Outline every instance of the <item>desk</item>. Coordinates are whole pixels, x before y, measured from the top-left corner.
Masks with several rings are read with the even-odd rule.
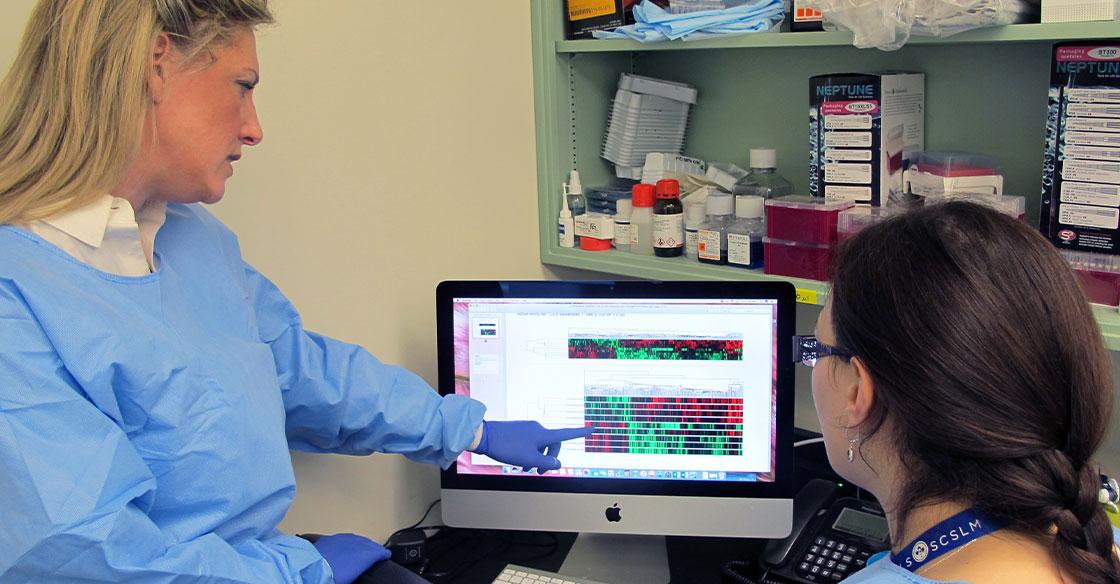
[[[489,584],[507,563],[513,563],[555,572],[559,570],[577,534],[487,530],[456,530],[444,538],[431,542],[429,549],[435,560],[430,565],[426,577],[437,583],[458,584]],[[726,561],[757,557],[766,540],[747,539],[683,537],[666,537],[666,548],[672,584],[720,584],[720,569]],[[439,576],[456,570],[460,572],[449,578]],[[489,550],[501,550],[481,558]]]

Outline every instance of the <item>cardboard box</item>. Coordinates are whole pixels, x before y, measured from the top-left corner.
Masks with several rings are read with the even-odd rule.
[[[1043,168],[1044,172],[1040,219],[1040,229],[1059,249],[1120,255],[1120,116],[1120,39],[1060,43],[1054,46]]]
[[[810,78],[810,195],[831,200],[842,200],[877,206],[890,204],[890,198],[902,198],[904,161],[912,154],[924,149],[924,73],[885,72],[881,73],[854,73],[821,75]]]
[[[568,28],[567,35],[568,40],[583,39],[592,39],[592,31],[616,28],[625,25],[625,5],[630,4],[622,0],[565,0],[565,4]]]

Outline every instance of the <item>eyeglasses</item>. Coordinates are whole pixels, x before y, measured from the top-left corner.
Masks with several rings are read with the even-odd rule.
[[[793,362],[802,364],[810,368],[815,367],[819,359],[830,356],[835,356],[845,360],[850,360],[854,355],[845,349],[828,345],[821,342],[814,336],[804,335],[795,335],[793,341]]]

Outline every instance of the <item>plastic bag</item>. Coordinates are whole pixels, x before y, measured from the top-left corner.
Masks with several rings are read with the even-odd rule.
[[[823,13],[826,28],[850,29],[854,36],[853,44],[860,48],[878,48],[882,50],[896,50],[906,43],[911,35],[945,37],[971,29],[1003,25],[1019,22],[1037,6],[1037,0],[807,0],[806,7],[815,8]]]

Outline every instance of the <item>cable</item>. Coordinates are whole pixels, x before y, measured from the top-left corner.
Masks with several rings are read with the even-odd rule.
[[[801,440],[793,443],[794,448],[811,444],[818,443],[823,443],[825,438],[821,437],[813,438]]]
[[[441,499],[435,499],[428,507],[421,519],[412,525],[403,529],[410,529],[415,528],[421,524],[425,520],[432,510],[437,504],[441,503]]]

